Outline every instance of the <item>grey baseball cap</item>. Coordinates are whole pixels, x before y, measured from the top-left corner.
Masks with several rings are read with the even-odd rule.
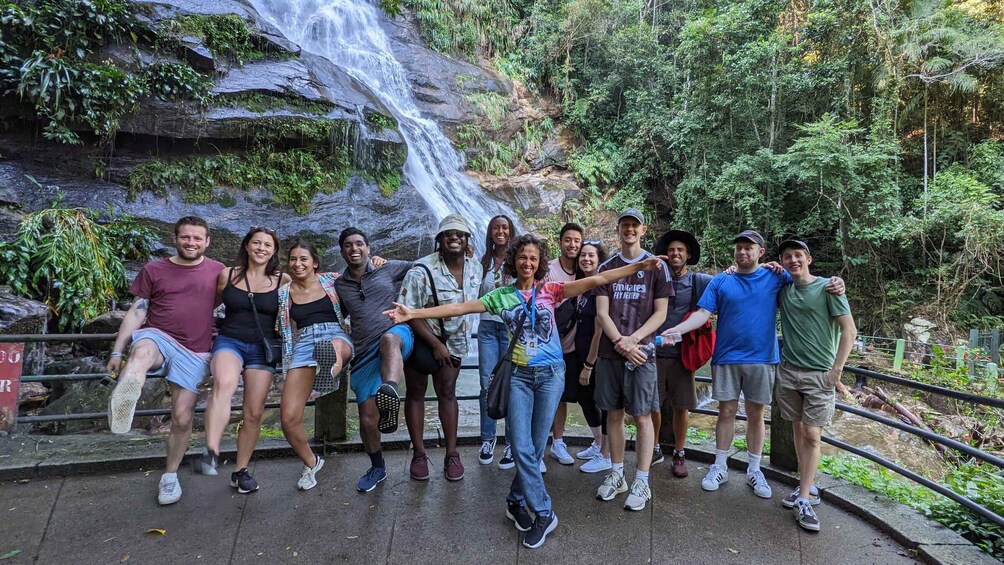
[[[756,244],[761,247],[765,246],[764,238],[757,232],[753,230],[745,230],[734,237],[733,242],[736,243],[742,240],[746,240]]]
[[[641,224],[645,224],[645,220],[644,216],[641,211],[634,208],[630,208],[623,211],[619,216],[617,221],[618,225],[624,218],[632,218],[637,220]]]

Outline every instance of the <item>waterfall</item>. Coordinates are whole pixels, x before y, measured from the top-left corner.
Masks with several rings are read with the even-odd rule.
[[[472,224],[472,243],[478,246],[491,218],[500,213],[516,218],[509,206],[488,197],[475,182],[463,174],[464,161],[436,123],[422,116],[413,97],[404,69],[393,54],[388,37],[380,26],[378,9],[365,0],[250,0],[258,12],[304,50],[326,58],[364,85],[384,104],[397,121],[408,150],[403,178],[414,186],[438,220],[451,213],[460,213]]]

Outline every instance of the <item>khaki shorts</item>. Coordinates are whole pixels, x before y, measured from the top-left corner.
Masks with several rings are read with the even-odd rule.
[[[658,388],[661,406],[691,410],[697,408],[698,402],[695,380],[695,373],[684,368],[679,358],[658,357],[656,361],[658,380]]]
[[[764,405],[770,404],[772,399],[772,392],[776,369],[776,365],[770,364],[726,364],[724,365],[712,365],[712,398],[717,401],[735,401],[739,399],[741,393],[747,402]]]
[[[782,417],[786,420],[794,422],[801,422],[805,425],[824,427],[830,423],[834,412],[835,400],[835,386],[827,382],[826,372],[812,369],[804,369],[784,361],[779,367],[776,384],[776,400]]]

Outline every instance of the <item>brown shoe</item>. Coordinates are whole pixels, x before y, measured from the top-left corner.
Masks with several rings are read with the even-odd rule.
[[[455,451],[448,454],[445,463],[445,473],[447,480],[454,481],[458,481],[464,478],[465,470],[460,458],[459,452]]]
[[[686,464],[685,456],[678,452],[674,452],[673,457],[673,466],[672,470],[675,477],[682,478],[687,477],[689,473]]]
[[[429,460],[426,454],[424,453],[416,453],[413,457],[410,467],[410,474],[412,479],[422,481],[430,479]]]

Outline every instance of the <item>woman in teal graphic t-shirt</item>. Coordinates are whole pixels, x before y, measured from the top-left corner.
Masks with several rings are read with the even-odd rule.
[[[661,259],[653,257],[634,264],[570,282],[540,282],[547,276],[549,259],[545,242],[529,234],[514,238],[507,248],[504,266],[505,274],[515,278],[515,283],[497,289],[474,301],[413,310],[395,302],[395,309],[386,312],[397,324],[413,319],[448,318],[487,311],[500,317],[511,335],[519,335],[512,356],[513,370],[506,423],[517,471],[507,498],[507,516],[514,521],[517,529],[526,532],[523,545],[533,548],[540,547],[548,534],[556,528],[557,522],[538,464],[544,453],[547,438],[564,385],[564,363],[553,309],[561,301],[642,271],[661,268]],[[531,519],[527,506],[536,516],[536,520]],[[516,326],[522,318],[522,329]]]

